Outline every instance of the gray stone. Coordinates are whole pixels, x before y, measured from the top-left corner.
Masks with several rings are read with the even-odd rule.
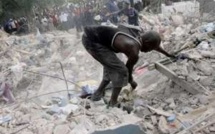
[[[196,105],[198,102],[198,98],[196,97],[191,97],[189,100],[190,104],[192,105]]]
[[[210,130],[207,128],[202,131],[206,134],[210,134]]]
[[[31,114],[27,114],[20,117],[20,118],[22,122],[31,122],[31,119],[32,115]]]
[[[55,127],[53,133],[54,134],[68,134],[70,131],[70,129],[68,125],[59,125]]]
[[[48,114],[44,113],[41,115],[42,118],[48,120],[52,120],[53,118],[54,117]]]
[[[36,125],[41,127],[42,126],[46,126],[48,123],[48,121],[44,119],[39,119],[38,118],[37,123]]]
[[[198,81],[201,77],[196,73],[198,72],[191,72],[189,75],[189,77],[193,79],[194,80]]]
[[[215,53],[210,51],[202,51],[200,52],[203,57],[208,58],[215,58]]]
[[[66,115],[69,115],[72,111],[73,113],[78,112],[76,111],[80,108],[76,105],[72,104],[70,104],[66,105],[66,106],[61,108],[62,113]]]
[[[191,113],[189,112],[193,111],[193,108],[189,107],[185,107],[183,108],[182,108],[181,112],[184,114]]]
[[[23,133],[21,134],[33,134],[33,132],[25,130],[21,132]]]
[[[19,111],[23,113],[23,114],[27,114],[31,112],[31,108],[29,108],[29,106],[25,104],[23,104],[19,107]]]
[[[55,124],[53,123],[48,123],[45,127],[45,132],[46,130],[45,134],[54,134],[52,132],[54,128]]]
[[[140,107],[136,107],[134,113],[139,117],[147,116],[148,115],[152,115],[152,112],[147,108]]]
[[[213,77],[203,76],[201,76],[199,82],[204,86],[210,86],[211,85],[213,81]]]
[[[169,108],[174,109],[176,107],[175,102],[173,98],[170,98],[164,101],[169,104]]]
[[[56,106],[54,106],[47,111],[47,113],[51,115],[56,114],[60,114],[62,111],[59,107],[55,105]]]
[[[154,127],[151,123],[147,122],[144,123],[146,127],[147,128],[151,130],[155,129],[154,128]]]
[[[161,115],[158,125],[159,130],[164,134],[168,134],[169,132],[169,128],[168,128],[166,119],[162,116]]]
[[[74,97],[70,99],[70,103],[74,104],[78,104],[79,102],[78,98],[76,97]]]
[[[206,61],[200,60],[202,61],[198,61],[196,64],[196,67],[206,75],[208,75],[208,76],[212,74],[214,71],[210,63]]]
[[[108,116],[106,115],[99,115],[96,119],[96,123],[100,124],[98,123],[100,123],[104,120],[108,120]]]
[[[165,100],[166,103],[170,104],[175,101],[174,100],[173,98],[169,98]]]
[[[209,127],[210,132],[215,132],[215,126],[210,126],[212,127]]]
[[[68,104],[68,100],[63,96],[58,96],[56,97],[52,97],[52,101],[53,103],[58,105],[59,107],[63,107],[67,105]]]
[[[176,108],[176,105],[174,101],[168,106],[172,109]]]
[[[151,116],[151,118],[153,125],[156,125],[158,123],[157,120],[156,116]]]
[[[195,96],[198,98],[200,104],[201,104],[205,105],[209,103],[209,99],[208,96],[204,95],[200,94],[202,95]]]
[[[145,106],[143,105],[148,104],[141,99],[135,99],[134,102],[134,106],[136,107],[141,106]]]

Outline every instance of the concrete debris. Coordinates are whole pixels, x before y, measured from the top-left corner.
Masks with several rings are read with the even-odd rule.
[[[198,16],[200,12],[199,11],[200,7],[200,3],[196,1],[182,1],[184,2],[180,2],[172,3],[172,5],[168,5],[162,4],[161,8],[162,12],[162,14],[166,15],[167,16],[171,15],[171,14],[176,12],[178,13],[182,13],[183,15],[190,16]]]
[[[51,107],[48,111],[47,109],[47,112],[48,114],[52,115],[56,114],[60,114],[62,112],[60,108],[56,106]]]
[[[215,71],[214,70],[210,63],[206,61],[202,61],[204,60],[197,62],[196,65],[197,69],[198,69],[204,73],[204,75],[208,76],[213,75],[211,74]]]
[[[153,125],[156,125],[158,123],[157,120],[156,116],[151,116],[151,118]]]
[[[200,52],[202,56],[202,57],[214,59],[215,58],[215,54],[211,51],[202,51]]]
[[[172,15],[171,18],[173,22],[173,24],[174,26],[179,28],[181,27],[177,27],[184,24],[184,19],[182,15]],[[176,33],[178,31],[179,31],[176,27]],[[179,30],[182,31],[182,29]]]
[[[79,102],[79,99],[76,97],[74,97],[70,99],[70,103],[72,104],[76,104],[76,106]]]
[[[214,125],[210,127],[209,130],[211,132],[215,132],[215,126]]]
[[[53,134],[68,134],[70,131],[70,127],[67,125],[59,125],[55,127],[53,131]]]
[[[198,45],[198,48],[202,50],[206,50],[206,51],[210,49],[210,45],[207,43],[209,42],[203,41]]]
[[[170,72],[163,70],[167,77],[154,70],[151,71],[147,66],[165,57],[157,52],[141,53],[137,65],[135,66],[134,77],[138,84],[137,89],[132,92],[129,86],[124,87],[119,97],[122,106],[129,106],[130,109],[129,114],[121,108],[113,108],[107,109],[104,101],[94,102],[86,98],[94,93],[97,88],[102,77],[102,66],[89,55],[84,49],[81,44],[81,40],[77,39],[73,28],[67,32],[57,31],[45,33],[40,33],[39,29],[36,33],[23,36],[9,36],[0,30],[1,45],[0,48],[0,76],[0,103],[1,107],[0,112],[0,133],[12,133],[22,128],[28,127],[19,133],[34,134],[57,134],[61,133],[70,134],[87,134],[91,133],[98,134],[125,133],[169,134],[180,133],[188,130],[197,123],[203,120],[194,132],[199,133],[211,133],[215,131],[215,122],[203,119],[207,117],[200,116],[212,113],[211,111],[204,113],[209,107],[214,105],[215,77],[215,42],[214,37],[215,27],[214,22],[201,22],[197,16],[199,13],[199,2],[178,2],[168,6],[162,5],[162,14],[158,14],[140,13],[142,17],[140,24],[144,31],[153,30],[159,32],[162,38],[162,47],[170,53],[174,53],[180,51],[178,61],[167,59],[161,64],[160,69],[167,68]],[[62,63],[68,84],[69,92],[65,91],[65,81],[58,62]],[[111,90],[107,90],[105,97],[110,96]],[[68,93],[71,99],[67,99]],[[124,56],[121,60],[126,61]],[[8,103],[15,103],[9,106]],[[210,117],[214,120],[214,115]]]
[[[166,119],[162,116],[161,116],[159,120],[158,127],[162,134],[166,134],[170,133],[168,128]]]
[[[74,113],[80,108],[76,105],[70,104],[62,108],[62,110],[63,114],[68,115],[71,113]]]
[[[168,117],[172,115],[171,114],[162,110],[153,108],[154,107],[148,106],[147,105],[148,108],[157,114],[160,115]]]

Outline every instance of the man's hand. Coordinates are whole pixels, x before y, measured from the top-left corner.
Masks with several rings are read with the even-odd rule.
[[[174,59],[178,57],[174,54],[171,54],[167,57],[173,58]]]
[[[132,88],[132,90],[135,90],[138,85],[133,79],[130,83],[130,84]]]

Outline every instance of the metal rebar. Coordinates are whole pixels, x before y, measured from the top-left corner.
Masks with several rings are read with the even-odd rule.
[[[68,85],[64,71],[63,66],[61,62],[59,62],[61,67],[62,72],[66,86],[67,90],[68,100],[70,100],[69,88]]]

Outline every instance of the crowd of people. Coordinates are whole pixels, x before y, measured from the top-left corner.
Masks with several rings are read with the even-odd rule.
[[[20,33],[25,33],[25,34],[29,32],[29,28],[27,18],[25,17],[21,17],[19,18],[11,18],[6,21],[6,23],[5,21],[1,27],[1,29],[2,29],[6,32],[10,34],[15,33],[19,34]]]
[[[41,13],[36,13],[34,20],[36,26],[41,32],[45,32],[53,29],[64,30],[75,28],[77,32],[81,32],[84,26],[89,25],[93,25],[100,24],[104,22],[109,22],[117,25],[119,23],[123,21],[126,22],[131,25],[139,25],[138,22],[138,15],[141,10],[143,10],[143,4],[141,0],[134,0],[134,6],[132,7],[130,2],[126,0],[109,0],[106,4],[102,4],[102,7],[99,2],[93,1],[91,1],[87,3],[77,4],[70,4],[63,7],[53,7],[55,8],[45,10]]]
[[[36,12],[33,20],[35,28],[36,26],[41,32],[45,32],[55,30],[55,29],[60,30],[66,30],[74,28],[76,29],[77,33],[81,32],[84,26],[89,25],[96,25],[104,23],[111,23],[115,25],[119,23],[129,23],[127,24],[138,26],[139,24],[138,20],[139,14],[144,8],[150,4],[150,0],[107,0],[106,3],[103,3],[99,0],[90,0],[90,1],[77,4],[70,3],[60,7],[55,7]],[[19,18],[11,18],[6,21],[1,27],[9,34],[16,33],[29,33],[29,27],[28,22],[26,17],[21,17]],[[172,0],[166,0],[165,3],[170,3],[168,2]]]
[[[102,4],[100,0],[91,0],[87,2],[76,4],[71,3],[60,7],[55,7],[36,12],[33,20],[35,28],[36,26],[41,32],[45,32],[55,30],[55,29],[60,30],[66,30],[74,28],[76,29],[77,33],[81,32],[84,26],[89,25],[95,25],[100,24],[106,22],[112,23],[116,25],[122,22],[137,26],[139,25],[138,20],[139,12],[145,7],[144,0],[109,0]],[[29,32],[29,26],[26,17],[21,17],[19,18],[11,18],[6,21],[2,26],[5,31],[10,34],[15,33],[25,33]]]

